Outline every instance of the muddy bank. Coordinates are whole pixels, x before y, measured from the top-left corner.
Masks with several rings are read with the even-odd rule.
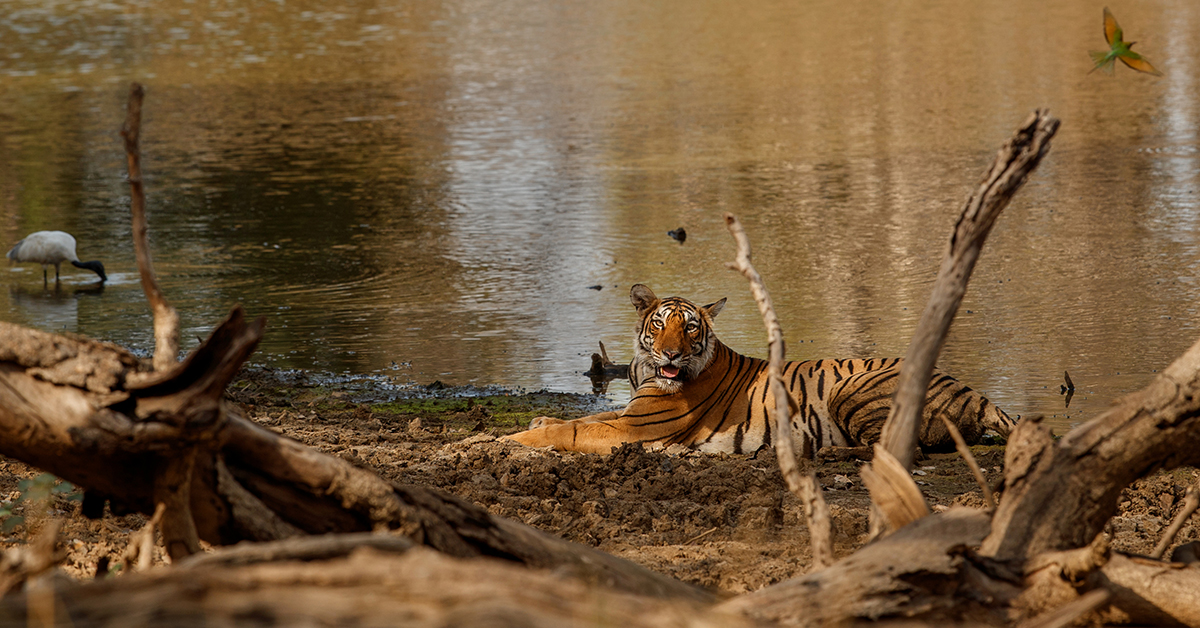
[[[683,449],[651,452],[629,445],[607,456],[530,449],[496,437],[515,431],[539,414],[573,418],[603,409],[603,398],[543,392],[517,393],[501,389],[397,387],[380,380],[317,377],[304,373],[258,370],[245,372],[230,389],[230,396],[253,420],[315,448],[373,470],[389,480],[437,487],[481,504],[493,512],[640,563],[665,574],[727,594],[753,590],[804,572],[809,566],[808,535],[798,503],[786,492],[772,451],[746,456],[700,454]],[[140,515],[84,520],[69,495],[55,495],[41,505],[19,503],[14,513],[29,519],[4,534],[5,545],[24,542],[48,515],[64,519],[65,570],[74,577],[91,577],[101,557],[117,558],[131,533],[145,522]],[[1148,553],[1180,504],[1186,485],[1195,481],[1196,471],[1187,469],[1143,480],[1123,493],[1120,515],[1108,526],[1117,549]],[[837,554],[844,555],[862,545],[866,529],[868,497],[857,476],[857,462],[826,461],[815,467],[832,510]],[[921,461],[915,478],[935,510],[955,504],[978,506],[982,501],[972,475],[956,454],[935,454]],[[20,462],[0,459],[0,498],[9,503],[20,495],[17,482],[39,474]],[[1003,463],[1002,446],[978,446],[973,449],[990,482],[999,482]],[[1200,526],[1192,522],[1178,535],[1177,544],[1200,538]]]

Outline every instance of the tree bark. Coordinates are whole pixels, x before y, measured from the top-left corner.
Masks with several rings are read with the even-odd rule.
[[[1004,561],[1019,560],[1047,551],[1068,549],[1087,545],[1117,511],[1119,493],[1134,481],[1157,470],[1200,464],[1200,341],[1166,369],[1144,389],[1120,399],[1113,407],[1054,442],[1049,429],[1035,421],[1022,421],[1010,439],[1006,453],[1005,489],[992,524],[992,531],[982,546],[982,554]]]
[[[819,483],[814,473],[803,475],[799,472],[792,433],[792,410],[795,402],[782,379],[786,356],[786,346],[779,321],[762,278],[752,264],[749,240],[740,222],[734,215],[727,213],[723,215],[727,226],[737,245],[736,262],[726,263],[729,268],[740,272],[748,281],[768,334],[769,361],[768,366],[769,388],[774,402],[769,412],[773,427],[775,449],[780,471],[788,488],[801,502],[809,529],[812,558],[811,570],[820,570],[834,563],[831,517]],[[810,434],[805,434],[803,440],[807,445],[801,455],[810,460],[817,440]]]
[[[0,324],[0,440],[0,453],[49,471],[111,501],[114,511],[153,513],[160,502],[167,506],[162,525],[165,544],[175,560],[197,551],[199,539],[218,546],[246,540],[273,540],[295,535],[394,530],[416,542],[457,557],[493,556],[537,568],[560,569],[587,581],[639,594],[702,601],[712,599],[708,593],[588,547],[570,543],[517,523],[494,517],[481,507],[432,489],[392,484],[341,459],[322,454],[247,421],[235,407],[221,400],[224,389],[262,336],[263,320],[247,323],[238,307],[193,354],[167,373],[146,373],[135,358],[116,346]]]
[[[1060,122],[1043,111],[1035,111],[999,153],[978,187],[968,200],[957,221],[931,295],[909,345],[897,384],[897,392],[882,433],[883,446],[907,469],[912,469],[914,453],[918,445],[924,399],[936,361],[965,292],[972,272],[987,237],[997,218],[1049,149]]]
[[[174,567],[83,584],[65,583],[56,590],[59,606],[74,626],[134,628],[161,626],[316,625],[333,626],[428,626],[551,627],[579,625],[646,627],[752,626],[752,622],[735,614],[714,612],[704,601],[685,599],[664,600],[644,592],[615,591],[560,572],[524,569],[509,562],[485,558],[457,559],[383,535],[344,535],[330,539],[316,538],[259,545],[246,551],[236,547],[188,559]],[[24,628],[32,624],[33,596],[21,595],[0,599],[0,627]]]

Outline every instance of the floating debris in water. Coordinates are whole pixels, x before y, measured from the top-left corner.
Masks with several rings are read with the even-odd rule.
[[[667,235],[678,241],[682,243],[686,240],[687,234],[684,228],[680,226],[680,228],[667,232]]]

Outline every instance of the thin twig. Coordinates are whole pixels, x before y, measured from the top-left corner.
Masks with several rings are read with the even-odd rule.
[[[143,571],[151,567],[155,540],[155,530],[165,513],[165,505],[161,502],[157,504],[154,514],[150,520],[137,532],[132,535],[122,555],[122,563],[127,570],[132,566],[138,571]]]
[[[684,542],[683,545],[690,545],[711,534],[719,529],[719,527],[714,527]]]
[[[768,333],[769,353],[769,364],[768,368],[769,386],[774,402],[768,409],[772,421],[777,461],[788,489],[801,500],[808,522],[813,559],[812,570],[816,571],[833,564],[831,518],[818,481],[812,473],[805,476],[799,472],[791,431],[791,412],[795,403],[781,379],[786,350],[781,328],[770,297],[761,277],[751,263],[750,244],[740,222],[733,214],[725,213],[724,217],[727,227],[737,244],[736,262],[727,263],[728,268],[739,271],[748,281]],[[805,456],[815,446],[811,437],[805,433]]]
[[[943,422],[956,444],[956,448],[974,475],[980,487],[985,502],[989,510],[994,510],[996,506],[994,496],[978,464],[956,425],[944,415],[940,415]]]
[[[1074,624],[1077,619],[1108,602],[1112,595],[1107,589],[1094,589],[1071,602],[1051,612],[1043,614],[1018,624],[1018,628],[1061,628]]]
[[[1176,536],[1182,527],[1200,505],[1200,493],[1195,485],[1188,487],[1185,494],[1183,506],[1171,523],[1156,547],[1150,556],[1156,559],[1161,559],[1168,547],[1173,543]]]
[[[152,310],[156,345],[153,360],[154,371],[165,372],[176,364],[179,350],[179,321],[177,312],[166,300],[158,285],[153,268],[148,242],[148,227],[145,211],[145,199],[140,162],[140,124],[142,103],[144,91],[140,84],[133,83],[130,91],[126,121],[121,132],[124,142],[129,171],[128,175],[131,188],[131,224],[135,251],[142,287]]]

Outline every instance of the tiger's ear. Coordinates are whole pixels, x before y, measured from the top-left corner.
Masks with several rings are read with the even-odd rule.
[[[710,318],[715,318],[723,308],[728,298],[723,298],[716,302],[708,305],[707,305],[702,308]]]
[[[639,313],[644,312],[657,306],[659,300],[650,288],[642,284],[636,284],[631,287],[630,294],[630,300]]]

